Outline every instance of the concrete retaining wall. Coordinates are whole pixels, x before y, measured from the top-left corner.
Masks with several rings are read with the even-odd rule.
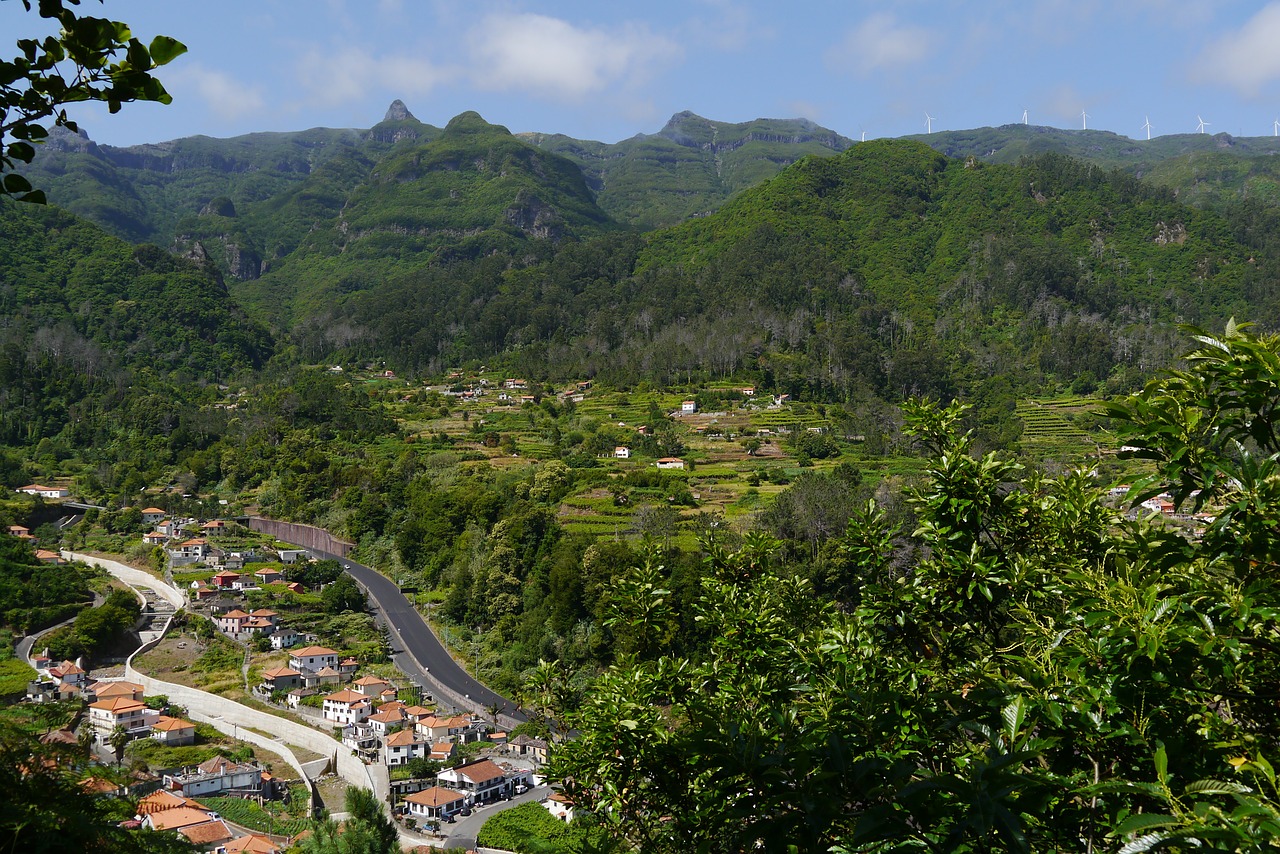
[[[345,557],[355,548],[355,544],[337,539],[327,531],[313,526],[286,522],[260,517],[248,517],[248,527],[252,530],[266,533],[281,541],[297,545],[306,549],[316,550]]]
[[[178,609],[186,607],[185,594],[152,575],[119,562],[78,553],[62,551],[63,559],[83,562],[90,565],[101,567],[123,582],[135,588],[150,588],[160,597]]]

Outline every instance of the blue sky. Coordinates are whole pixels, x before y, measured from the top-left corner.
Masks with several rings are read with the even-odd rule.
[[[191,51],[161,72],[175,103],[130,105],[114,117],[93,106],[71,112],[96,141],[124,145],[201,134],[224,137],[259,130],[372,126],[394,98],[401,98],[420,120],[440,126],[465,109],[517,131],[544,131],[609,142],[658,130],[673,113],[687,109],[712,119],[737,122],[759,117],[806,117],[855,139],[922,133],[928,111],[935,131],[1019,122],[1026,109],[1031,123],[1076,128],[1087,110],[1089,126],[1139,138],[1147,115],[1155,135],[1193,132],[1201,115],[1209,132],[1269,136],[1280,113],[1280,4],[1221,0],[982,0],[966,2],[765,2],[761,0],[650,0],[644,3],[511,0],[105,0],[85,0],[85,13],[126,21],[144,41],[161,32],[185,42]],[[42,22],[15,0],[0,0],[0,31],[14,38],[42,34]]]

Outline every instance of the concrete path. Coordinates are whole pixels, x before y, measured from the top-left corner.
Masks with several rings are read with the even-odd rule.
[[[78,561],[102,568],[123,582],[137,589],[149,588],[175,608],[185,608],[186,598],[183,592],[148,573],[115,561],[63,550],[62,557],[67,560]]]

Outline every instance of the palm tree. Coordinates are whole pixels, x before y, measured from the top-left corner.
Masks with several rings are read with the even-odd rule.
[[[117,724],[113,729],[106,739],[107,743],[111,746],[115,754],[118,769],[121,765],[125,749],[132,739],[131,735],[128,732],[122,725]]]

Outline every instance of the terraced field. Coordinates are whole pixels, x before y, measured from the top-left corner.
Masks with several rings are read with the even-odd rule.
[[[1083,397],[1065,397],[1050,399],[1029,399],[1018,402],[1015,413],[1024,425],[1021,441],[1025,449],[1033,455],[1063,460],[1078,460],[1111,449],[1113,442],[1112,434],[1102,430],[1087,431],[1071,420],[1079,416],[1096,412],[1102,402],[1095,398]]]

